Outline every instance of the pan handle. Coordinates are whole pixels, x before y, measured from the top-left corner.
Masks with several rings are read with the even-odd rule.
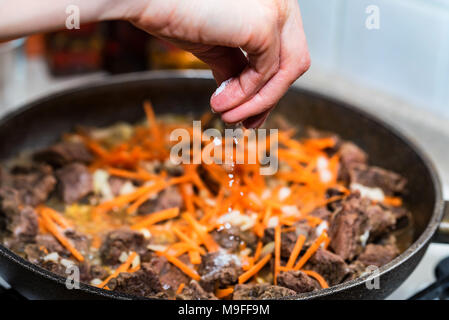
[[[445,243],[449,244],[449,201],[445,201],[444,204],[444,213],[443,218],[437,231],[432,241],[438,243]]]

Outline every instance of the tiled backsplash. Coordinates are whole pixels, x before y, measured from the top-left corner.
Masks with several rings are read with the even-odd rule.
[[[326,69],[348,77],[356,81],[399,97],[415,105],[449,118],[449,0],[299,0],[312,57],[312,68]],[[370,14],[366,13],[366,8],[371,5],[377,6],[379,10],[379,29],[368,29],[365,25],[366,20]]]

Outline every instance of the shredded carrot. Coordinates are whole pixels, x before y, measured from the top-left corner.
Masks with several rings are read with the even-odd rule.
[[[234,288],[230,287],[229,288],[221,289],[217,289],[215,293],[216,297],[219,298],[224,298],[232,294],[234,290]]]
[[[176,236],[180,239],[188,243],[194,247],[195,247],[198,249],[199,253],[203,255],[206,254],[205,250],[198,245],[193,239],[185,234],[175,226],[172,229]]]
[[[324,231],[307,250],[297,263],[294,268],[294,270],[300,270],[310,258],[319,248],[321,244],[325,241],[327,237],[327,233]]]
[[[177,296],[179,293],[180,295],[183,290],[185,286],[185,283],[181,283],[178,287],[176,291]]]
[[[64,236],[61,232],[59,232],[58,228],[51,218],[49,214],[47,212],[43,211],[42,213],[41,211],[42,219],[46,229],[51,233],[52,233],[55,238],[80,262],[84,261],[84,257],[83,256],[72,244],[68,238]]]
[[[179,214],[179,207],[175,207],[173,208],[167,209],[157,212],[151,214],[147,217],[130,227],[133,229],[138,230],[152,225],[165,220],[176,218]]]
[[[246,282],[255,275],[268,263],[272,256],[272,254],[269,254],[264,257],[250,269],[241,275],[238,280],[239,284],[242,284]]]
[[[199,281],[201,277],[199,276],[197,272],[188,266],[180,260],[172,255],[168,254],[169,253],[161,252],[163,253],[159,253],[164,256],[168,261],[180,269],[180,270],[191,278],[195,280]]]
[[[40,212],[45,211],[50,217],[53,221],[61,227],[65,229],[71,227],[72,225],[70,222],[59,213],[51,208],[43,206],[41,206],[37,208],[39,213]]]
[[[135,252],[131,252],[128,257],[126,261],[121,265],[109,276],[100,284],[98,286],[99,288],[103,288],[110,280],[117,277],[120,273],[128,271],[133,261],[137,255],[137,253]]]
[[[262,241],[259,240],[257,244],[257,245],[254,256],[254,261],[257,261],[259,259],[262,249],[263,245]]]
[[[310,270],[303,270],[301,271],[308,275],[314,278],[319,282],[320,286],[324,289],[324,288],[328,288],[329,286],[327,282],[321,275],[314,271]]]
[[[275,256],[274,275],[274,283],[276,286],[277,282],[277,278],[279,271],[280,264],[281,244],[281,228],[279,223],[275,228],[275,234],[274,238],[275,242]]]
[[[192,226],[194,230],[201,239],[203,243],[209,252],[215,252],[219,250],[219,246],[218,245],[212,237],[211,235],[206,232],[206,228],[193,218],[190,214],[186,213],[184,215],[183,213],[183,218]]]
[[[286,265],[287,268],[291,269],[293,266],[298,256],[301,251],[306,239],[306,237],[302,234],[298,236],[297,240]]]
[[[383,201],[383,203],[394,207],[398,207],[402,206],[402,199],[398,197],[385,197]]]
[[[200,264],[202,260],[199,252],[197,251],[189,251],[189,256],[190,262],[194,265],[198,265]]]

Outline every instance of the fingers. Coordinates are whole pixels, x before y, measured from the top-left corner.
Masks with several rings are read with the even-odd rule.
[[[248,64],[244,70],[236,77],[230,78],[225,87],[219,88],[211,98],[211,106],[214,111],[222,113],[244,103],[249,100],[275,75],[279,68],[280,48],[279,30],[277,30],[277,24],[267,22],[266,26],[256,34],[251,34],[251,38],[243,48],[248,54]]]
[[[248,61],[243,52],[239,48],[235,48],[219,46],[211,46],[205,49],[203,45],[200,49],[190,49],[191,52],[202,61],[209,65],[213,73],[214,77],[219,85],[226,80],[242,72],[248,64]]]
[[[244,127],[249,129],[254,128],[258,128],[263,125],[263,124],[268,117],[272,109],[270,109],[261,114],[248,118],[242,122]]]

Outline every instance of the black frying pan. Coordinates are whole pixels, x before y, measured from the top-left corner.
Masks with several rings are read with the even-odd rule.
[[[415,224],[413,244],[398,257],[380,269],[380,289],[368,290],[366,284],[367,278],[360,278],[333,287],[308,294],[306,298],[374,299],[385,298],[409,276],[421,259],[437,231],[442,218],[444,205],[439,178],[432,164],[425,154],[406,138],[389,125],[355,107],[310,91],[291,89],[277,106],[276,112],[282,113],[292,122],[301,126],[306,125],[335,132],[344,138],[353,141],[367,151],[373,164],[399,172],[408,179],[409,192],[404,202],[413,214]],[[150,72],[112,77],[102,81],[85,85],[43,98],[28,104],[0,120],[0,161],[12,156],[21,150],[38,148],[56,141],[62,133],[72,129],[76,125],[104,126],[120,121],[134,122],[143,118],[142,101],[147,98],[151,98],[157,113],[200,113],[209,108],[209,97],[217,86],[207,73],[195,72]],[[114,298],[126,299],[130,296],[81,284],[80,290],[67,290],[65,284],[65,279],[26,261],[4,247],[0,245],[0,275],[18,291],[28,298],[83,299]]]

